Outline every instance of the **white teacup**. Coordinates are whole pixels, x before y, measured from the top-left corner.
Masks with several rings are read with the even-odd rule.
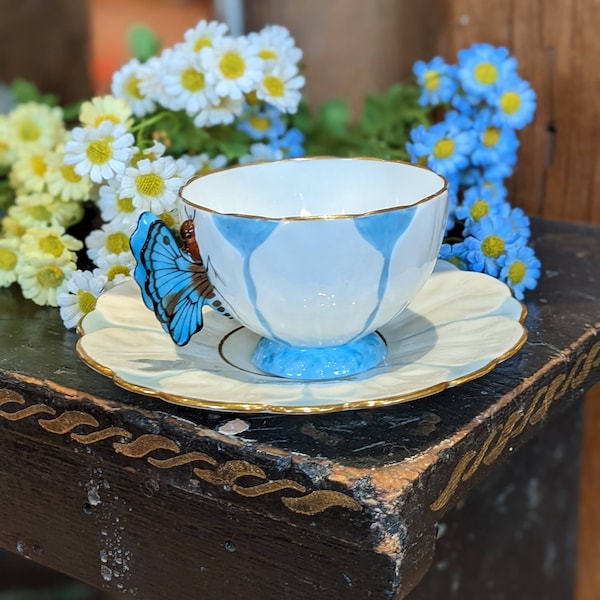
[[[192,179],[181,188],[187,231],[186,249],[192,256],[198,247],[212,287],[210,303],[261,337],[253,356],[253,364],[267,373],[294,379],[327,379],[353,375],[379,364],[386,357],[386,344],[376,330],[396,317],[419,291],[432,272],[442,242],[448,207],[446,180],[429,169],[407,163],[364,158],[321,158],[287,160],[234,167]],[[157,266],[145,264],[136,278],[144,294],[143,281]],[[143,240],[131,241],[138,262]]]

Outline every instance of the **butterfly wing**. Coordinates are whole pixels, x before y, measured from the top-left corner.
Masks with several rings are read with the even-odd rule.
[[[156,314],[164,330],[169,333],[176,344],[185,345],[194,334],[202,329],[203,324],[202,309],[206,303],[216,304],[215,308],[220,307],[203,265],[195,262],[179,248],[176,238],[162,220],[151,213],[146,212],[141,215],[136,229],[131,238],[131,249],[137,263],[134,273],[134,278],[140,287],[144,304]]]

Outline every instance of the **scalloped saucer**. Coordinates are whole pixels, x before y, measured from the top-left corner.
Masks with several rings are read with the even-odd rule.
[[[127,389],[189,407],[228,411],[296,413],[301,414],[385,406],[424,397],[484,375],[523,346],[528,333],[522,323],[526,314],[525,306],[514,299],[506,285],[485,274],[461,271],[443,261],[438,261],[436,268],[420,293],[398,317],[378,331],[388,347],[388,356],[380,365],[359,375],[331,381],[300,382],[267,375],[257,370],[249,359],[259,337],[235,322],[206,308],[204,329],[193,337],[188,345],[179,348],[162,329],[153,313],[144,306],[136,282],[127,281],[102,294],[95,309],[80,322],[77,351],[81,359],[93,369],[112,378],[119,385]]]

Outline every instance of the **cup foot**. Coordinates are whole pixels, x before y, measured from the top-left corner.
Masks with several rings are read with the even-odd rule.
[[[290,379],[301,380],[322,380],[339,378],[357,374],[374,367],[382,361],[387,354],[387,347],[383,339],[376,333],[371,333],[360,339],[340,346],[320,347],[294,347],[264,338],[260,338],[252,357],[252,361],[255,366],[266,373]]]

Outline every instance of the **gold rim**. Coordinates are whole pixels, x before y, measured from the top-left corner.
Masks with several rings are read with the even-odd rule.
[[[76,351],[81,360],[93,369],[101,374],[109,377],[119,386],[133,392],[163,400],[176,405],[197,408],[207,410],[216,410],[226,412],[302,414],[330,413],[388,406],[407,402],[423,398],[476,379],[490,372],[500,363],[512,357],[522,348],[528,338],[528,329],[522,324],[528,314],[524,303],[520,302],[521,311],[519,322],[522,328],[522,335],[513,346],[481,368],[465,375],[431,386],[403,394],[367,400],[358,400],[341,403],[312,406],[291,406],[236,402],[224,402],[198,398],[191,398],[154,389],[129,382],[116,375],[112,369],[101,364],[87,354],[81,346],[81,339],[77,340]],[[81,337],[85,335],[82,321],[78,327]],[[302,385],[302,381],[297,381],[297,385]]]
[[[306,156],[302,157],[285,159],[276,161],[258,162],[242,165],[236,165],[218,169],[192,177],[179,189],[179,196],[186,205],[207,213],[244,218],[254,220],[277,221],[298,221],[321,220],[348,219],[401,210],[405,210],[435,199],[448,190],[448,183],[446,178],[425,166],[399,160],[387,160],[374,157],[363,156],[351,157],[319,156]],[[320,215],[272,217],[242,213],[232,213],[217,211],[191,201],[184,196],[184,190],[193,182],[221,172],[270,165],[277,163],[300,162],[319,160],[332,160],[344,161],[371,161],[375,162],[400,164],[427,171],[440,179],[442,184],[441,188],[435,192],[409,205],[397,206],[359,213],[327,215]]]

